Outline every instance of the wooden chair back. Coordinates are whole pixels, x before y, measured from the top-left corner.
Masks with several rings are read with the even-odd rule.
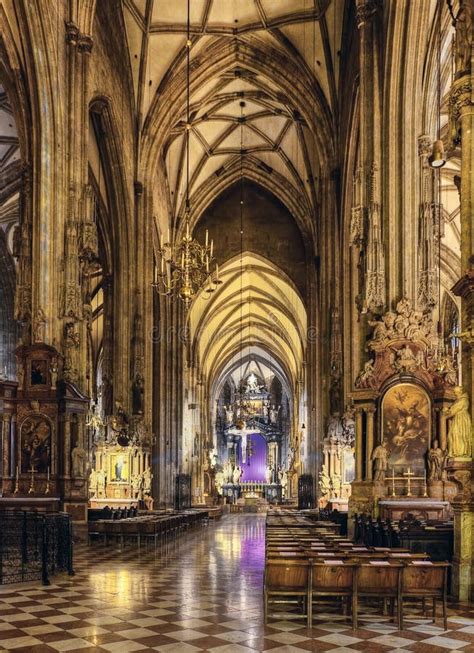
[[[402,594],[432,593],[441,596],[444,594],[446,584],[448,563],[438,562],[440,563],[432,562],[433,563],[419,564],[415,565],[411,564],[407,565],[403,570],[402,577]]]
[[[358,593],[363,594],[378,594],[383,598],[384,594],[392,596],[398,594],[400,581],[400,576],[403,565],[401,564],[391,563],[387,565],[373,565],[369,563],[361,563],[358,569],[357,582]]]
[[[266,561],[265,572],[265,584],[267,591],[288,589],[293,591],[300,590],[306,590],[308,585],[310,565],[308,560],[301,560],[279,559],[271,558]]]
[[[357,569],[356,565],[348,564],[328,564],[316,562],[312,566],[312,590],[316,592],[319,590],[323,591],[334,590],[336,595],[338,591],[352,591],[353,585],[353,577]]]

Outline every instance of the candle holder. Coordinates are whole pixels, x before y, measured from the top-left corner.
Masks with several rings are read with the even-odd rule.
[[[34,475],[36,472],[33,467],[32,467],[30,471],[31,475],[31,479],[30,486],[28,492],[28,494],[33,494],[35,490],[34,487]]]
[[[15,481],[14,495],[17,495],[19,492],[19,471],[17,466],[16,478]]]
[[[394,497],[396,497],[395,484],[394,467],[392,465],[392,478],[391,476],[392,484],[392,492],[391,496]]]

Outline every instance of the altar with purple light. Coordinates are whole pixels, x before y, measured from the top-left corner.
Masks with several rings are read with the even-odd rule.
[[[251,372],[241,381],[232,401],[222,404],[220,417],[221,437],[219,456],[219,463],[216,474],[216,488],[227,503],[234,503],[239,499],[245,499],[246,503],[259,498],[271,503],[281,502],[284,497],[287,480],[287,472],[283,463],[286,453],[283,435],[287,420],[288,407],[276,402],[282,398],[268,390],[263,379]]]

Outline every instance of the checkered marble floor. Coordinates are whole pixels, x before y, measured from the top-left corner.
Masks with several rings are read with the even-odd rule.
[[[55,576],[50,587],[43,587],[38,583],[0,588],[0,651],[14,650],[18,652],[107,651],[113,653],[128,653],[134,651],[161,651],[187,653],[206,650],[215,653],[251,653],[255,651],[270,651],[274,653],[295,653],[303,651],[330,651],[334,653],[404,653],[409,651],[420,653],[474,652],[474,604],[450,605],[448,633],[421,616],[407,617],[404,631],[398,632],[389,620],[374,613],[362,614],[359,630],[353,631],[338,613],[316,613],[314,626],[310,631],[296,621],[272,621],[265,628],[262,615],[262,592],[264,541],[264,515],[227,515],[214,525],[193,530],[164,550],[150,548],[138,553],[135,543],[121,551],[114,545],[77,546],[75,553],[75,577]]]

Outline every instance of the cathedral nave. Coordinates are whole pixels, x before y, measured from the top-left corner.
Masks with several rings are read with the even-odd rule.
[[[474,0],[0,0],[0,550],[1,650],[278,650],[474,651],[474,430],[473,45]]]

